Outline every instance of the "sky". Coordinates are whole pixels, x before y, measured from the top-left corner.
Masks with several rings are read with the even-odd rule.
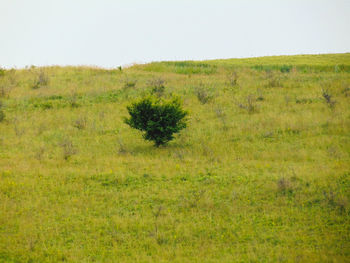
[[[11,68],[20,68],[32,65],[40,66],[49,65],[84,65],[110,68],[138,63],[169,60],[197,60],[278,55],[336,53],[350,52],[350,0],[344,0],[138,0],[0,0],[0,67]]]

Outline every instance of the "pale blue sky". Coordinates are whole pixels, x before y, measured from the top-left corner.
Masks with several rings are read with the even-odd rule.
[[[113,67],[126,64],[165,60],[195,60],[289,54],[339,53],[350,52],[350,0],[344,0],[211,0],[141,0],[21,0],[0,0],[0,67],[23,67],[27,65],[94,65],[104,67]]]

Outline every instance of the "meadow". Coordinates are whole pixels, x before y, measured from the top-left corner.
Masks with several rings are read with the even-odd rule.
[[[0,95],[2,118],[0,125],[0,262],[350,262],[350,53],[337,54],[286,56],[203,61],[159,62],[109,70],[95,67],[28,67],[24,69],[0,70]],[[179,97],[189,114],[188,127],[182,131],[166,146],[154,147],[152,143],[143,140],[140,132],[132,129],[123,122],[123,118],[128,116],[126,108],[132,101],[150,94],[164,98]]]

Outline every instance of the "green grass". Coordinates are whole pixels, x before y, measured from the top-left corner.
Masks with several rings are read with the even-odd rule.
[[[132,66],[122,71],[83,67],[55,67],[6,70],[0,78],[0,93],[5,119],[0,124],[0,262],[286,262],[347,262],[350,254],[350,54],[307,55],[207,61],[163,62]],[[126,106],[136,99],[151,93],[150,80],[160,78],[165,80],[164,97],[179,96],[183,99],[184,108],[190,112],[188,127],[165,147],[155,148],[151,143],[143,140],[140,132],[131,129],[122,121],[127,115]],[[207,92],[211,99],[201,104],[196,95],[198,87]],[[49,81],[44,85],[33,88],[43,70]],[[322,94],[326,89],[335,102],[334,108],[328,105]],[[232,84],[232,72],[236,72],[237,85]],[[136,86],[124,85],[131,80]]]

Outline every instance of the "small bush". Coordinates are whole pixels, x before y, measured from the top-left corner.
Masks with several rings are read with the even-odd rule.
[[[278,75],[274,73],[271,71],[270,71],[266,73],[267,83],[266,87],[269,88],[281,87],[282,86],[281,81]]]
[[[39,161],[41,161],[44,155],[45,151],[45,147],[41,146],[41,147],[37,149],[34,156],[36,160],[37,159]]]
[[[228,82],[230,86],[234,87],[238,85],[238,76],[237,72],[231,72],[233,73],[229,74],[228,78]]]
[[[124,80],[123,89],[125,90],[132,89],[136,87],[137,82],[136,80],[132,80],[132,79],[127,78]]]
[[[63,158],[66,160],[70,159],[69,158],[77,153],[77,151],[73,144],[71,140],[67,139],[66,139],[62,141],[60,145],[62,147],[63,153]]]
[[[323,192],[325,200],[328,204],[329,206],[339,210],[341,213],[346,212],[347,208],[348,210],[349,202],[346,196],[338,196],[334,191],[330,190],[329,191],[325,191]]]
[[[4,98],[5,96],[6,98],[7,92],[7,91],[4,85],[2,84],[0,84],[0,97]]]
[[[328,106],[332,109],[334,108],[336,102],[332,97],[332,96],[329,92],[328,90],[324,89],[322,91],[322,95],[324,99]]]
[[[13,119],[13,125],[16,136],[21,137],[25,132],[25,130],[22,125],[22,128],[20,124],[21,122],[21,121],[17,116],[17,114]]]
[[[195,88],[195,93],[198,99],[201,104],[205,104],[209,102],[213,99],[213,97],[209,92],[209,91],[202,86]]]
[[[74,93],[73,95],[69,97],[68,101],[71,108],[77,108],[81,106],[79,102],[78,101],[78,95]]]
[[[6,89],[4,83],[0,82],[0,97],[5,97],[7,92],[6,93]],[[0,67],[0,80],[1,82],[1,78],[5,75],[5,70]]]
[[[283,65],[281,66],[280,67],[280,71],[283,73],[289,73],[291,71],[292,67],[293,66],[287,65]]]
[[[164,86],[165,81],[163,79],[159,78],[156,78],[149,81],[148,84],[149,85],[151,89],[151,93],[159,97],[163,96],[165,89],[165,84]]]
[[[3,111],[4,110],[0,110],[0,122],[1,122],[5,119],[5,115]]]
[[[291,182],[291,181],[284,177],[280,178],[277,182],[278,190],[284,194],[288,193],[292,193],[293,191],[293,186]]]
[[[345,85],[343,84],[342,94],[346,97],[350,97],[350,85],[349,84]]]
[[[0,122],[2,122],[5,118],[5,114],[3,110],[3,106],[1,100],[0,102]]]
[[[181,108],[181,105],[178,99],[174,99],[170,101],[162,101],[156,98],[148,97],[135,102],[126,108],[130,114],[130,118],[125,118],[124,122],[131,127],[145,132],[146,133],[142,136],[147,140],[153,141],[158,148],[161,145],[165,144],[174,138],[173,134],[178,132],[186,127],[186,117],[188,113]]]
[[[236,103],[238,107],[245,110],[250,114],[251,114],[257,111],[257,107],[255,103],[255,101],[258,99],[255,99],[254,95],[248,95],[245,100],[245,102],[241,103]]]
[[[216,117],[217,115],[218,119],[220,119],[223,125],[224,129],[227,129],[227,127],[226,115],[225,111],[222,109],[224,108],[218,107],[215,109]]]
[[[126,147],[123,141],[121,140],[123,139],[118,139],[118,145],[117,150],[118,154],[125,154],[130,153]]]
[[[40,70],[40,71],[35,80],[33,84],[32,89],[38,89],[42,87],[47,87],[49,82],[49,78],[48,76],[44,70]]]
[[[51,109],[53,108],[53,103],[50,101],[44,101],[41,103],[34,104],[34,106],[40,108],[44,110]]]
[[[263,101],[264,99],[263,93],[262,93],[261,89],[258,89],[257,92],[257,96],[256,101]]]
[[[87,124],[87,119],[84,115],[83,117],[80,117],[76,119],[73,123],[73,126],[80,130],[82,130],[86,128]]]

